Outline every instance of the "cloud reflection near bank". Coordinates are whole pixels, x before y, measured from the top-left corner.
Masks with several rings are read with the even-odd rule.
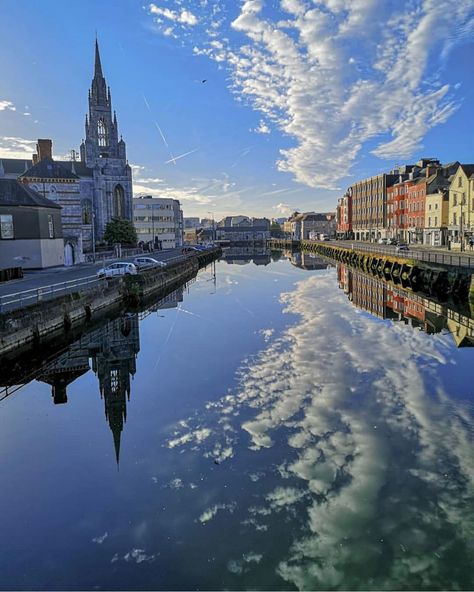
[[[335,273],[326,271],[298,282],[294,291],[281,296],[285,311],[298,314],[298,321],[280,335],[271,335],[259,355],[244,362],[239,371],[239,387],[178,428],[168,445],[181,451],[189,448],[219,462],[232,462],[237,455],[258,455],[273,447],[279,460],[273,467],[260,467],[278,476],[279,485],[259,475],[259,501],[246,509],[248,515],[242,524],[265,533],[267,545],[271,546],[272,516],[287,509],[298,527],[285,557],[276,561],[274,569],[289,584],[301,589],[384,589],[461,588],[472,587],[474,581],[468,571],[474,557],[474,453],[471,410],[450,392],[437,372],[440,365],[454,364],[455,351],[448,337],[415,332],[408,326],[378,320],[355,310],[341,292],[334,291]]]

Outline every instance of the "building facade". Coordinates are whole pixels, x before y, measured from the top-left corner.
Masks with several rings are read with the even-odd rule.
[[[183,227],[183,216],[179,201],[168,198],[159,198],[149,195],[136,197],[133,200],[134,225],[137,233],[138,242],[150,245],[153,250],[168,249],[174,248],[182,246],[184,242]]]
[[[449,205],[448,228],[448,240],[452,248],[464,249],[469,243],[474,236],[474,164],[460,164],[457,169],[452,178],[449,187]]]
[[[350,188],[338,201],[336,213],[336,236],[340,239],[349,239],[353,238],[352,217],[352,193]]]
[[[216,239],[228,241],[234,243],[257,242],[262,242],[270,238],[270,220],[263,218],[251,218],[244,216],[229,216],[220,221],[217,225],[215,232]]]
[[[24,184],[20,183],[14,179],[0,178],[0,268],[22,267],[26,269],[38,269],[55,266],[61,266],[64,262],[64,246],[61,216],[61,207]]]
[[[313,238],[318,238],[318,235],[323,234],[327,235],[331,238],[335,236],[336,230],[336,213],[324,213],[306,212],[308,213],[297,214],[293,215],[284,225],[285,232],[290,233],[293,240],[309,240]]]

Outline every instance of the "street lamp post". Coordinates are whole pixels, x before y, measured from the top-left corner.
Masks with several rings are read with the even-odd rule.
[[[214,212],[207,211],[209,212],[206,213],[211,214],[212,218],[212,235],[213,243],[215,242],[216,238],[215,225]]]
[[[462,191],[451,189],[452,192],[461,195],[460,206],[461,210],[459,224],[460,246],[460,251],[466,250],[464,248],[464,225],[463,208],[465,196],[464,195]]]
[[[96,260],[96,253],[95,234],[95,213],[93,210],[91,214],[92,222],[92,241],[93,259],[94,264]]]

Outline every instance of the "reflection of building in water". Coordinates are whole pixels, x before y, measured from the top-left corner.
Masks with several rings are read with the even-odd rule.
[[[232,246],[223,248],[223,253],[221,259],[230,264],[244,265],[250,263],[252,260],[255,265],[268,265],[271,261],[270,249],[268,249],[263,245],[259,246],[257,245],[253,247],[232,245]]]
[[[403,290],[372,276],[367,275],[360,271],[349,268],[342,264],[338,264],[337,271],[339,287],[344,290],[354,305],[380,318],[403,322],[421,330],[429,334],[438,333],[445,330],[451,334],[458,347],[474,347],[474,320],[469,317],[442,304]]]
[[[22,365],[12,364],[13,371],[0,378],[6,390],[9,386],[20,384],[18,378],[28,376],[21,384],[25,384],[34,379],[51,385],[54,404],[67,403],[67,388],[78,378],[90,370],[90,360],[92,360],[92,368],[98,378],[101,397],[104,399],[105,415],[113,435],[116,458],[119,461],[121,435],[127,415],[127,403],[130,399],[131,381],[136,372],[136,358],[140,349],[139,328],[139,321],[154,312],[168,308],[175,308],[183,299],[183,287],[180,287],[149,307],[141,313],[129,313],[85,334],[51,362],[43,363],[33,374]]]
[[[105,408],[105,415],[113,434],[114,444],[117,463],[119,462],[120,444],[121,434],[127,413],[126,405],[130,398],[130,381],[136,372],[136,357],[140,349],[139,338],[139,322],[137,313],[122,318],[108,324],[101,335],[101,340],[96,351],[92,354],[92,367],[98,378],[101,396],[104,400]]]
[[[314,254],[313,253],[296,251],[294,252],[289,252],[289,257],[291,264],[298,267],[307,270],[328,269],[328,263]]]
[[[55,404],[60,404],[67,403],[67,387],[78,378],[82,375],[88,372],[90,368],[88,350],[84,348],[80,342],[76,342],[70,347],[66,353],[58,358],[46,368],[37,379],[51,385],[52,389],[52,396]]]

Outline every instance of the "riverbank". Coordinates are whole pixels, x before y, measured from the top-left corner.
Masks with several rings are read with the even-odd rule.
[[[146,270],[135,276],[108,279],[100,284],[45,301],[0,315],[0,358],[12,352],[24,351],[33,346],[46,343],[65,332],[71,332],[112,313],[131,306],[137,306],[154,294],[158,295],[176,288],[179,283],[184,283],[196,275],[199,269],[216,260],[223,252],[218,248],[203,252],[190,253],[164,268],[160,267]]]
[[[442,302],[451,299],[460,302],[474,302],[474,275],[469,261],[463,266],[464,261],[455,255],[450,255],[447,260],[443,254],[433,258],[426,257],[427,253],[418,253],[414,251],[407,251],[398,253],[394,250],[380,245],[363,244],[356,242],[335,241],[325,242],[304,240],[300,241],[273,239],[267,242],[270,248],[300,250],[318,254],[372,274],[396,285],[400,285],[404,288],[436,298]]]

